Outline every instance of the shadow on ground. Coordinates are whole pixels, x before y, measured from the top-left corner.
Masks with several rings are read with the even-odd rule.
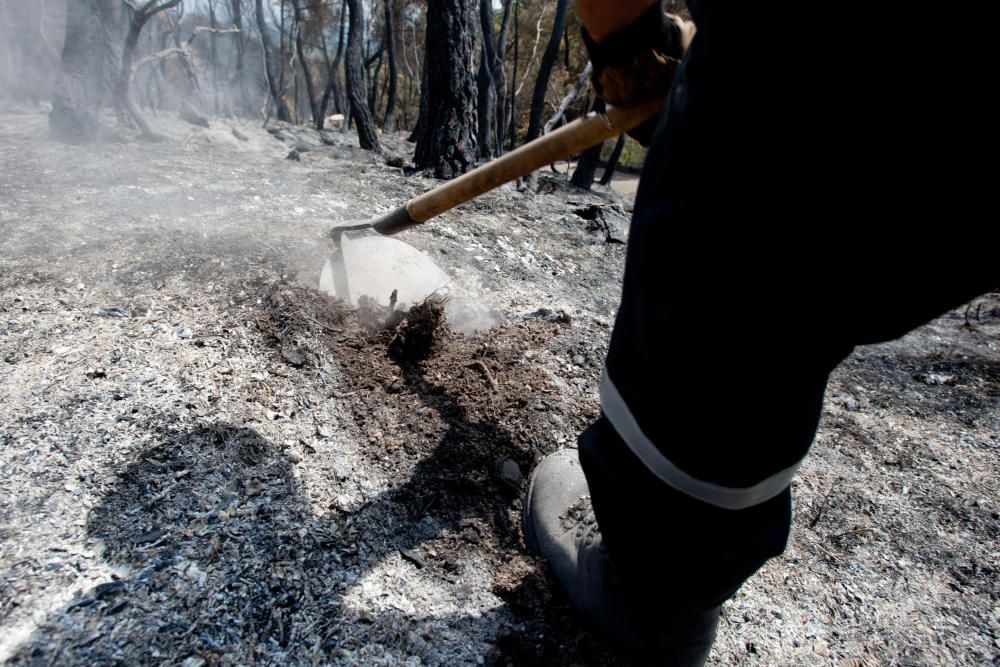
[[[419,463],[410,479],[351,512],[325,512],[311,506],[295,477],[291,460],[255,430],[223,423],[182,426],[170,416],[158,420],[158,443],[138,451],[89,517],[88,533],[105,544],[104,559],[127,568],[128,575],[99,585],[50,618],[11,660],[15,664],[144,664],[164,662],[188,665],[246,663],[395,662],[413,655],[427,663],[543,664],[585,662],[601,647],[574,626],[561,602],[544,611],[548,595],[544,576],[530,574],[507,590],[507,603],[483,613],[477,608],[463,613],[460,600],[449,613],[374,611],[351,606],[348,592],[380,561],[399,552],[426,575],[460,582],[469,564],[462,552],[482,548],[482,540],[493,541],[489,552],[512,553],[520,549],[516,531],[498,521],[497,506],[509,504],[494,486],[473,481],[484,462],[464,456],[468,437],[492,439],[503,448],[502,436],[485,425],[467,421],[461,407],[452,404],[446,417],[451,427],[433,454]],[[532,637],[548,619],[565,624],[572,646],[555,646],[548,637]],[[423,562],[416,547],[443,536],[447,555],[441,562]]]

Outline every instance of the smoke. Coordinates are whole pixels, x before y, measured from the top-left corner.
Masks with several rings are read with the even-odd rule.
[[[14,112],[44,110],[48,106],[92,107],[94,111],[115,109],[114,89],[121,71],[123,52],[132,9],[118,0],[0,0],[0,102],[5,110]],[[230,2],[195,2],[156,14],[144,25],[134,51],[130,98],[144,115],[154,121],[161,111],[180,111],[187,105],[208,114],[247,118],[260,116],[264,96],[262,55],[255,45],[259,42],[247,15],[234,14]],[[241,32],[233,27],[239,20]]]
[[[65,31],[66,9],[65,3],[51,0],[0,0],[0,97],[9,105],[36,107],[50,98],[58,71],[60,51]]]
[[[479,331],[485,331],[499,324],[503,318],[502,314],[496,303],[492,302],[488,296],[484,294],[477,297],[453,297],[448,299],[445,304],[446,321],[451,329],[461,333],[469,334]]]

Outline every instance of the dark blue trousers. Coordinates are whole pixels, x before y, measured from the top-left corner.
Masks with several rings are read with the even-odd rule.
[[[684,609],[706,609],[727,599],[759,566],[785,549],[791,515],[790,480],[814,438],[828,376],[856,345],[892,339],[1000,284],[997,255],[982,246],[997,236],[991,178],[979,160],[993,160],[995,103],[988,100],[987,41],[977,36],[986,26],[948,27],[917,4],[866,6],[864,16],[847,17],[817,3],[778,3],[764,15],[744,3],[688,0],[699,31],[681,67],[647,157],[633,217],[621,303],[611,341],[602,388],[603,418],[580,437],[580,454],[605,542],[621,572],[654,600]]]

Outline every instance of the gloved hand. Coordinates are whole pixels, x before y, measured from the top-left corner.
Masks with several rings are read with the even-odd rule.
[[[613,106],[629,106],[667,94],[684,53],[694,37],[695,25],[691,22],[663,11],[658,1],[630,25],[599,42],[594,41],[584,28],[583,38],[593,66],[592,81],[597,95]],[[629,133],[644,145],[649,145],[657,120],[653,119]]]

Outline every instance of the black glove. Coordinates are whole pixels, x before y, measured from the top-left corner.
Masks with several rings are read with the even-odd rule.
[[[584,29],[582,35],[593,66],[592,81],[597,95],[613,106],[628,107],[653,98],[664,96],[669,90],[687,45],[693,35],[693,25],[663,12],[658,1],[627,27],[613,34],[600,43],[595,42]],[[657,121],[656,117],[628,133],[645,146],[650,143]]]

